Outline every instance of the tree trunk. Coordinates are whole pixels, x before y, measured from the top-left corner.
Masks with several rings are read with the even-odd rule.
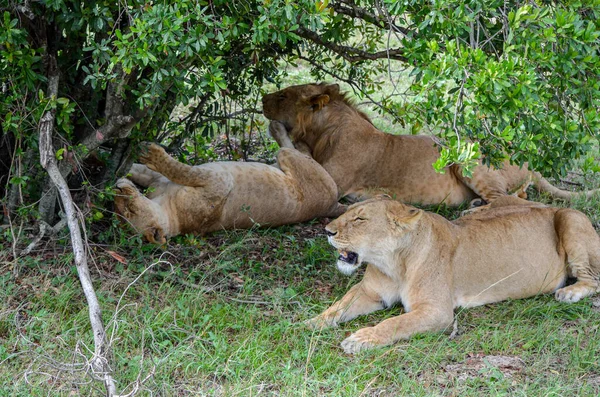
[[[105,168],[101,183],[99,187],[101,189],[105,187],[108,183],[112,182],[126,172],[131,168],[132,160],[130,160],[131,154],[131,146],[128,139],[119,139],[114,147],[107,165]]]

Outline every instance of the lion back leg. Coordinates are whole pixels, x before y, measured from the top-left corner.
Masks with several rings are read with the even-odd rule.
[[[338,196],[338,189],[336,184],[327,171],[314,160],[308,156],[301,153],[296,150],[284,148],[280,150],[277,156],[277,160],[279,167],[286,175],[290,177],[300,193],[301,199],[309,206],[313,208],[324,208],[319,213],[315,213],[315,217],[320,216],[338,216],[345,212],[346,206],[342,205],[337,202]]]
[[[165,151],[162,147],[153,143],[144,143],[142,147],[142,153],[139,160],[150,169],[161,174],[173,182],[183,186],[200,187],[207,185],[210,178],[215,174],[209,170],[202,169],[199,167],[193,167],[182,163],[174,159],[169,155]]]
[[[155,185],[159,182],[168,182],[167,178],[166,178],[161,174],[157,172],[152,170],[145,165],[137,163],[134,163],[131,168],[128,174],[128,179],[132,180],[136,184],[146,188]]]
[[[479,196],[488,203],[490,203],[498,198],[510,195],[524,199],[527,197],[526,190],[531,183],[531,174],[527,169],[512,165],[505,162],[502,169],[494,169],[481,164],[476,167],[471,178],[463,176],[461,170],[457,169],[456,174],[459,179]]]
[[[555,225],[560,243],[565,251],[568,265],[568,275],[577,278],[576,283],[556,291],[556,299],[565,302],[576,302],[596,292],[599,286],[598,277],[600,273],[600,240],[589,220],[585,215],[577,211],[569,209],[562,209],[555,214]]]
[[[295,147],[284,125],[280,122],[276,121],[272,121],[269,125],[268,130],[270,135],[278,144],[282,148],[289,148],[294,149]]]

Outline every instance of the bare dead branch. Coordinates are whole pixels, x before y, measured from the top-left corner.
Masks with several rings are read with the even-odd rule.
[[[560,182],[571,185],[576,186],[583,186],[583,184],[581,183],[576,182],[564,179],[560,179]]]
[[[105,141],[116,138],[126,138],[139,119],[147,112],[147,108],[140,112],[139,117],[135,117],[124,113],[123,90],[131,75],[126,74],[121,67],[117,66],[117,77],[108,84],[104,112],[106,121],[104,125],[95,130],[88,130],[84,138],[79,143],[84,145],[90,152],[96,149]]]
[[[459,334],[457,319],[457,317],[455,316],[453,324],[453,329],[450,335],[449,334],[449,339],[452,340],[456,338]]]
[[[111,374],[111,369],[108,361],[109,347],[106,343],[106,336],[101,315],[101,309],[92,283],[87,262],[87,255],[84,246],[79,223],[77,210],[75,206],[68,186],[58,167],[52,143],[52,134],[55,118],[54,110],[47,110],[41,118],[39,126],[39,139],[40,161],[42,166],[47,172],[57,188],[63,204],[68,226],[70,231],[75,263],[80,281],[88,304],[90,320],[93,332],[95,349],[90,363],[93,375],[104,382],[108,397],[116,394],[116,386]],[[48,97],[56,97],[58,92],[59,75],[54,54],[49,54]]]
[[[203,119],[202,121],[205,122],[220,121],[224,120],[239,119],[244,120],[247,118],[241,116],[247,114],[263,114],[260,110],[253,108],[245,108],[234,112],[222,115],[209,117]]]

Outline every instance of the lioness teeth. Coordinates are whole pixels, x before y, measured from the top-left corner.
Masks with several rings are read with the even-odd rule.
[[[357,263],[358,256],[357,254],[353,252],[349,252],[344,250],[340,250],[339,252],[340,254],[338,258],[339,260],[353,265]]]

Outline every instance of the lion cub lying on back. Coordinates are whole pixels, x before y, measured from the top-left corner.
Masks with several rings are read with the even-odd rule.
[[[388,345],[419,332],[443,330],[452,324],[454,307],[471,307],[509,299],[517,299],[555,291],[558,301],[575,302],[597,291],[600,268],[600,238],[585,215],[576,210],[549,207],[512,197],[504,197],[493,202],[490,209],[474,213],[451,222],[438,215],[420,210],[389,199],[377,198],[351,206],[346,213],[326,227],[329,241],[341,253],[336,266],[345,274],[351,274],[364,262],[368,263],[364,278],[341,299],[323,313],[308,322],[315,327],[332,326],[387,307],[401,301],[406,313],[386,320],[373,327],[360,329],[342,342],[343,349],[349,353],[380,345]],[[568,276],[577,277],[576,284],[564,287]]]
[[[157,144],[149,144],[139,159],[146,165],[134,164],[130,173],[130,179],[122,178],[117,181],[116,188],[120,193],[115,199],[115,205],[118,212],[151,242],[162,244],[166,242],[166,237],[186,233],[201,234],[223,229],[248,228],[256,224],[274,226],[305,221],[318,217],[337,216],[344,212],[345,207],[337,203],[337,187],[332,179],[322,167],[311,158],[295,150],[281,149],[277,156],[279,168],[259,163],[223,162],[209,163],[193,167],[181,163],[172,158]],[[133,183],[152,188],[146,198],[138,190]]]

